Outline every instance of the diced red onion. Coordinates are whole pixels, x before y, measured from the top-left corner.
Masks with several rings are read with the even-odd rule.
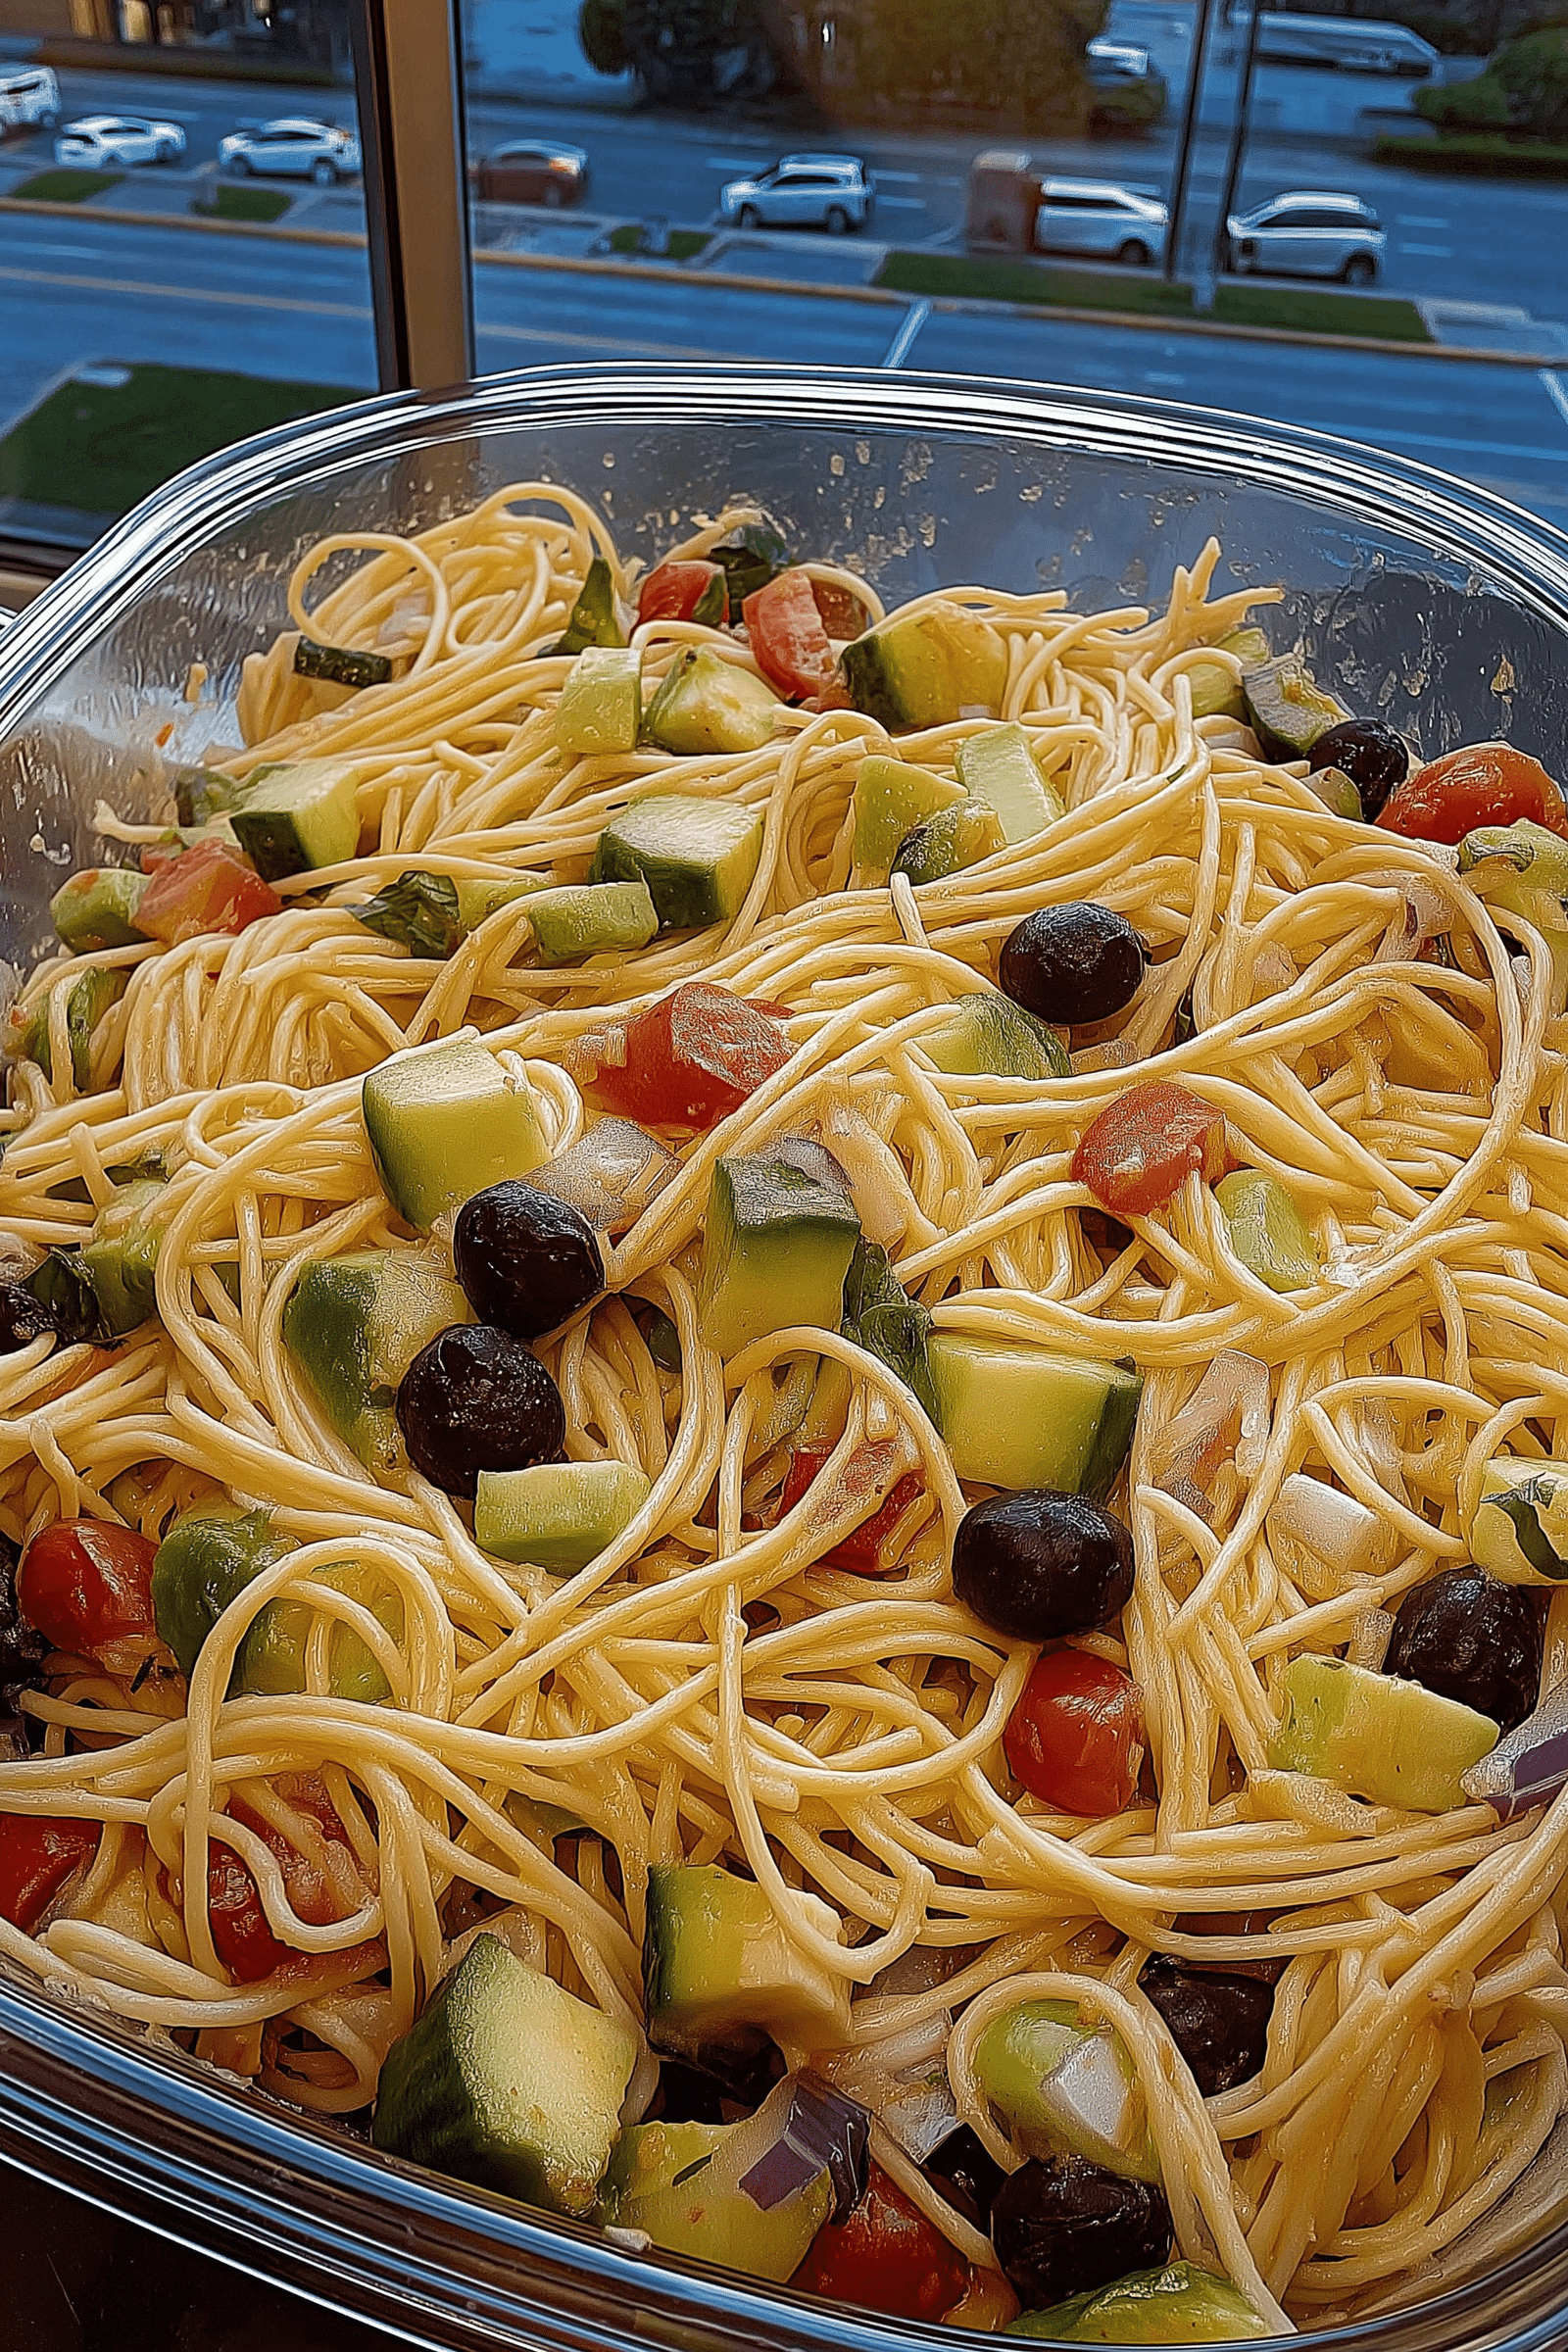
[[[1554,1797],[1568,1783],[1568,1683],[1552,1691],[1527,1720],[1505,1736],[1490,1753],[1461,1777],[1461,1787],[1472,1800],[1491,1805],[1503,1823]]]
[[[1388,1523],[1357,1498],[1302,1472],[1285,1478],[1264,1525],[1277,1565],[1311,1598],[1332,1598],[1355,1579],[1376,1576],[1392,1564],[1396,1542]]]
[[[1258,1359],[1237,1350],[1225,1349],[1215,1356],[1192,1396],[1165,1429],[1157,1446],[1153,1484],[1209,1522],[1214,1505],[1208,1489],[1222,1463],[1232,1459],[1240,1477],[1254,1476],[1266,1445],[1270,1422],[1268,1368]]]
[[[868,2171],[869,2114],[859,2103],[841,2094],[818,2074],[807,2073],[794,2077],[778,2139],[741,2179],[740,2187],[760,2210],[770,2210],[816,2180],[825,2168],[835,2190],[834,2220],[843,2220],[864,2194]]]
[[[1451,899],[1438,884],[1403,868],[1355,875],[1355,880],[1365,886],[1397,890],[1403,901],[1402,914],[1391,923],[1372,958],[1373,963],[1414,960],[1426,943],[1448,929],[1454,919]]]
[[[597,1122],[567,1152],[529,1174],[530,1184],[578,1209],[597,1230],[615,1234],[628,1229],[678,1169],[677,1156],[664,1144],[631,1121],[611,1117]]]

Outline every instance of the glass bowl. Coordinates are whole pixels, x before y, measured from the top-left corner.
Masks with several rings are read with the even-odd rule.
[[[603,508],[623,552],[654,556],[691,515],[748,496],[769,510],[793,545],[862,570],[891,601],[944,584],[1059,587],[1091,607],[1157,599],[1212,532],[1225,551],[1216,586],[1283,582],[1289,620],[1318,671],[1351,706],[1410,730],[1426,753],[1498,733],[1555,765],[1568,733],[1568,540],[1492,495],[1342,440],[1170,404],[1000,382],[840,370],[607,368],[533,370],[448,395],[375,400],[260,437],[180,476],[120,523],[0,639],[0,955],[21,970],[51,942],[46,903],[65,873],[94,858],[96,801],[139,814],[166,765],[235,734],[232,704],[245,653],[265,648],[284,618],[283,587],[294,561],[325,531],[420,528],[516,479],[569,484]],[[648,2340],[698,2352],[938,2346],[951,2332],[836,2310],[693,2263],[636,2255],[589,2231],[379,2157],[344,2129],[318,2124],[0,1963],[0,2155],[99,2205],[418,2346],[621,2347]],[[1406,2286],[1407,2305],[1317,2340],[1376,2352],[1568,2344],[1568,2125],[1561,2124],[1501,2208]],[[184,698],[194,663],[208,672],[199,703]]]

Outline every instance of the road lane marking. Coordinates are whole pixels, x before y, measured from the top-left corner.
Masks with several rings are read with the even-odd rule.
[[[886,170],[879,166],[873,167],[877,180],[897,183],[919,184],[924,177],[923,173]]]
[[[928,298],[912,302],[880,365],[885,369],[896,369],[902,367],[917,336],[931,315],[932,304]]]
[[[1446,218],[1396,215],[1396,225],[1423,228],[1446,229],[1451,228],[1451,222]]]
[[[766,157],[751,157],[744,159],[708,157],[704,159],[704,168],[710,170],[752,172],[769,168],[771,159]]]
[[[888,209],[926,210],[925,199],[915,197],[906,197],[883,195],[879,188],[877,198],[878,205]]]
[[[1396,246],[1396,250],[1401,254],[1437,258],[1453,258],[1453,251],[1451,247],[1401,241]]]
[[[285,294],[270,295],[227,289],[166,285],[106,277],[0,267],[0,279],[165,299],[366,319],[372,318],[371,308],[311,300]]]
[[[1558,375],[1551,369],[1544,368],[1539,371],[1539,380],[1564,419],[1568,423],[1568,395]]]

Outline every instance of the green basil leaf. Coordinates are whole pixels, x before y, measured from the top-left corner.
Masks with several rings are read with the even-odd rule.
[[[438,959],[448,958],[466,934],[460,916],[457,886],[450,877],[423,869],[408,869],[368,902],[347,908],[366,928],[406,947],[416,956]]]

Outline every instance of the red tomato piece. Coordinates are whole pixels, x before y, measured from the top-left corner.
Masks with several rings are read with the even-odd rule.
[[[786,569],[745,599],[743,612],[753,653],[765,676],[782,695],[799,699],[822,695],[837,683],[836,660],[808,574],[800,568]]]
[[[648,576],[641,589],[638,610],[638,624],[661,618],[692,620],[705,595],[725,578],[721,566],[704,559],[663,562]],[[721,595],[715,590],[713,596],[715,625],[722,622],[727,612],[727,589]]]
[[[802,2290],[838,2302],[910,2320],[936,2320],[966,2295],[972,2277],[971,2265],[944,2236],[874,2160],[869,2164],[866,2192],[842,2224],[827,2223],[819,2231],[791,2283]]]
[[[176,833],[166,838],[143,846],[139,854],[139,860],[142,872],[149,876],[155,875],[186,853],[186,846]]]
[[[209,1843],[208,1892],[213,1937],[220,1958],[237,1982],[254,1982],[302,1957],[272,1934],[252,1872],[235,1849],[216,1838]],[[228,1811],[234,1820],[257,1835],[277,1859],[291,1906],[302,1921],[315,1926],[327,1925],[349,1915],[318,1855],[295,1845],[237,1795],[229,1799]],[[320,1831],[322,1842],[352,1851],[342,1823],[318,1775],[286,1776],[278,1785],[281,1793]]]
[[[238,1983],[253,1983],[271,1975],[289,1957],[290,1949],[274,1936],[265,1914],[255,1880],[239,1853],[216,1838],[209,1844],[208,1881],[209,1919],[219,1959]]]
[[[1144,1718],[1140,1687],[1119,1667],[1087,1651],[1067,1647],[1041,1655],[1011,1714],[1004,1735],[1004,1747],[1010,1772],[1030,1792],[1057,1809],[1077,1816],[1102,1817],[1125,1810],[1136,1787],[1144,1750]]]
[[[816,1565],[878,1579],[895,1573],[900,1563],[885,1560],[884,1552],[901,1521],[923,1491],[923,1482],[917,1473],[908,1473],[895,1485],[875,1513],[839,1542]],[[835,1449],[832,1444],[791,1448],[791,1459],[777,1509],[781,1519],[803,1498]]]
[[[1416,769],[1391,794],[1376,821],[1379,827],[1400,835],[1455,845],[1477,827],[1505,825],[1527,818],[1560,835],[1568,834],[1568,810],[1562,790],[1538,760],[1501,742],[1462,747]]]
[[[24,1618],[60,1650],[95,1660],[118,1671],[145,1656],[158,1641],[151,1592],[151,1575],[156,1546],[137,1531],[94,1518],[56,1521],[43,1529],[27,1544],[17,1572],[17,1599]]]
[[[813,597],[828,637],[842,643],[852,640],[864,632],[869,622],[869,610],[848,590],[834,583],[815,580],[811,583]]]
[[[671,1123],[707,1130],[731,1113],[789,1059],[793,1047],[777,1021],[730,992],[692,982],[604,1034],[590,1090],[599,1103],[629,1118],[655,1124]]]
[[[73,1875],[97,1851],[102,1826],[96,1822],[33,1815],[0,1815],[0,1917],[29,1935]]]
[[[1184,1087],[1166,1082],[1148,1082],[1119,1097],[1092,1122],[1078,1144],[1071,1164],[1072,1178],[1088,1187],[1108,1211],[1141,1215],[1170,1200],[1189,1171],[1198,1170],[1207,1184],[1223,1176],[1229,1164],[1223,1113]]]
[[[137,908],[137,928],[172,946],[205,933],[239,934],[253,922],[282,910],[283,902],[240,852],[217,840],[198,844],[157,870]]]

